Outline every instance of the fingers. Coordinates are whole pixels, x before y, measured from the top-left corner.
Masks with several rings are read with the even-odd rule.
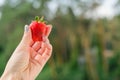
[[[38,53],[35,57],[35,60],[41,65],[39,66],[43,66],[44,61],[43,60],[41,55],[39,54]]]
[[[42,42],[38,41],[34,43],[32,47],[36,52],[41,48]]]
[[[52,25],[47,25],[47,27],[45,33],[46,37],[48,37],[52,29]]]
[[[46,48],[45,44],[46,43],[42,42],[41,47],[42,48],[38,50],[38,53],[41,55],[45,52]]]
[[[47,61],[50,57],[52,53],[52,46],[50,44],[46,44],[46,50],[45,50],[43,55],[42,56],[43,60],[44,58],[45,64]]]
[[[31,31],[28,25],[25,25],[24,29],[24,33],[23,37],[21,41],[22,44],[32,44],[33,43],[31,33]]]
[[[31,31],[28,25],[25,25],[24,30],[24,32],[23,39],[27,37],[30,38],[31,32]]]
[[[52,53],[52,47],[50,43],[42,43],[42,45],[40,49],[39,49],[37,54],[34,58],[36,61],[40,63],[40,65],[44,65],[48,60],[50,57]]]
[[[39,54],[35,51],[36,50],[31,47],[30,52],[31,59],[34,59],[37,54]]]
[[[28,32],[29,30],[29,26],[27,25],[25,25],[24,30],[24,32]]]
[[[31,51],[31,57],[33,58],[38,54],[38,50],[41,48],[42,42],[38,41],[34,43],[33,44],[31,47],[33,51]]]

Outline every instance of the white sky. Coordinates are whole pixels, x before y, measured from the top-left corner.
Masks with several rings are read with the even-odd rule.
[[[103,4],[102,6],[101,4],[101,6],[97,8],[96,13],[101,17],[108,17],[112,18],[115,14],[115,11],[114,6],[118,0],[105,0]]]
[[[4,0],[0,0],[0,6],[4,4]]]

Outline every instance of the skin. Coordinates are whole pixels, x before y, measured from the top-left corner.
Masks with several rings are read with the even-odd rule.
[[[13,53],[9,60],[7,64],[4,72],[3,75],[2,75],[0,80],[35,80],[35,79],[41,71],[46,63],[50,57],[52,53],[52,46],[49,42],[48,35],[50,34],[51,30],[52,27],[50,26],[48,31],[47,32],[47,37],[44,38],[44,41],[40,41],[34,42],[32,41],[31,32],[31,31],[27,25],[25,27],[25,31],[23,37],[21,41]]]

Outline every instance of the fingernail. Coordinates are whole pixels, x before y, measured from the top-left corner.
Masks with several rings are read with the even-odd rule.
[[[29,28],[29,26],[27,25],[25,25],[25,32],[28,32]]]

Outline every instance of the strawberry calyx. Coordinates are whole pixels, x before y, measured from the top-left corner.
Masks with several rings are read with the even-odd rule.
[[[47,21],[44,21],[44,17],[43,15],[40,19],[39,16],[35,16],[35,21],[40,22],[38,23],[42,22],[45,23]]]

